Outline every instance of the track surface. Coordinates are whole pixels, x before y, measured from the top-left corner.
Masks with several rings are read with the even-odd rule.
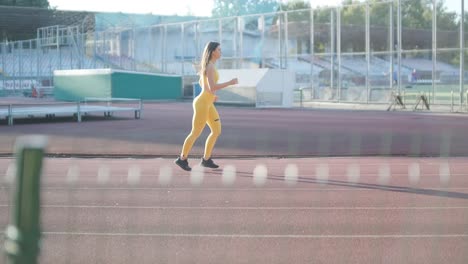
[[[175,167],[172,162],[190,128],[191,108],[190,103],[146,103],[141,121],[121,114],[108,121],[100,117],[90,117],[80,124],[70,119],[19,121],[13,126],[1,126],[0,149],[5,157],[0,160],[0,173],[6,176],[2,180],[0,196],[0,227],[6,227],[9,221],[12,188],[9,182],[14,160],[8,156],[18,135],[37,133],[49,135],[48,154],[64,154],[66,158],[50,156],[46,158],[42,182],[42,218],[43,234],[41,263],[457,263],[468,263],[468,247],[468,141],[464,139],[468,126],[467,117],[463,115],[371,111],[254,109],[218,106],[223,124],[223,133],[215,149],[216,160],[222,167],[217,170],[202,170],[196,166],[207,130],[194,147],[191,163],[195,168],[190,174]],[[75,158],[80,155],[96,156],[101,158]],[[115,154],[126,158],[109,158]]]

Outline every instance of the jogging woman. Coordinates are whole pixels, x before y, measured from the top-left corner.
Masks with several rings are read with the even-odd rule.
[[[207,124],[211,130],[211,132],[207,139],[205,144],[204,155],[201,161],[200,165],[204,167],[213,168],[220,167],[212,161],[211,155],[215,144],[221,132],[221,123],[219,115],[214,105],[217,98],[215,94],[216,91],[238,83],[237,77],[225,83],[218,83],[219,75],[215,65],[216,61],[221,57],[221,51],[220,44],[216,42],[208,42],[204,49],[201,64],[201,68],[199,73],[200,77],[199,83],[202,89],[201,93],[193,100],[193,110],[192,129],[190,133],[186,138],[183,145],[181,155],[174,161],[178,166],[187,171],[192,170],[188,163],[188,157],[193,145]]]

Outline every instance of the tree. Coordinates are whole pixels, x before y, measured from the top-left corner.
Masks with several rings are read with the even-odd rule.
[[[212,12],[212,17],[223,17],[238,16],[250,14],[256,14],[272,12],[276,10],[278,6],[278,2],[275,0],[214,0],[214,6]]]
[[[341,11],[341,22],[342,24],[351,25],[356,25],[363,26],[365,22],[365,17],[366,11],[365,6],[361,5],[350,5],[348,6],[344,6]],[[352,4],[352,0],[347,2],[346,1],[342,4]]]
[[[280,11],[284,11],[288,12],[287,18],[290,35],[294,35],[296,39],[296,50],[298,54],[302,54],[303,52],[310,53],[310,38],[308,32],[310,32],[310,3],[300,0],[295,0],[293,1],[289,1],[288,3],[280,5]],[[302,48],[305,44],[305,50]]]
[[[306,9],[310,9],[310,3],[300,0],[294,0],[290,1],[286,2],[288,3],[283,3],[280,5],[280,9],[277,11],[289,11]]]
[[[432,24],[432,12],[431,8],[432,2],[431,0],[421,0],[417,1],[402,1],[401,9],[402,15],[402,23],[403,27],[414,28],[426,29],[430,29]]]

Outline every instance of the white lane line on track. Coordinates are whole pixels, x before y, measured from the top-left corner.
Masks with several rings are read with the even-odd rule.
[[[258,234],[206,234],[172,233],[111,233],[77,232],[44,232],[41,234],[52,236],[94,236],[125,237],[184,237],[189,238],[193,237],[220,238],[250,238],[254,239],[263,238],[273,238],[302,239],[306,238],[311,239],[352,239],[365,238],[369,239],[396,238],[464,238],[468,237],[468,234],[420,234],[406,235],[402,234],[386,235],[292,235]]]
[[[312,188],[201,188],[191,187],[187,188],[153,187],[155,188],[147,187],[73,187],[72,190],[77,191],[79,190],[84,191],[100,190],[119,191],[135,190],[133,191],[203,191],[201,192],[210,191],[226,191],[230,192],[251,191],[255,192],[268,191],[311,191],[319,192],[334,191],[357,191],[361,192],[366,191],[383,191],[381,190],[392,191],[399,190],[408,192],[415,191],[467,191],[468,188],[433,188],[429,186],[426,187],[422,186],[418,186],[417,188],[406,186],[384,187],[386,186],[360,186],[356,183],[353,187],[347,188],[322,188],[318,187]],[[51,191],[55,190],[70,191],[70,187],[43,187],[42,191]]]
[[[197,207],[179,206],[123,206],[101,205],[44,205],[40,208],[61,208],[68,209],[66,208],[85,209],[137,209],[160,210],[298,210],[302,211],[309,210],[378,210],[447,210],[468,210],[468,206],[458,206],[436,207],[234,207],[225,207],[207,206],[205,207],[201,206]],[[0,205],[0,208],[10,207],[7,205]]]
[[[407,169],[409,164],[406,166],[402,166],[397,168],[393,166],[389,166],[392,170],[391,177],[407,177],[408,175]],[[378,166],[370,171],[364,170],[367,167],[363,166],[357,166],[361,169],[360,176],[365,177],[370,177],[375,178],[379,168]],[[333,169],[330,169],[330,178],[346,178],[346,170],[333,171]],[[65,173],[61,172],[55,174],[47,173],[43,173],[43,179],[63,179]],[[80,179],[96,179],[94,170],[92,173],[80,175]],[[424,177],[438,177],[440,174],[437,172],[434,173],[433,171],[429,172],[423,171]],[[309,173],[305,174],[299,175],[300,178],[305,179],[315,179],[315,175]],[[285,166],[275,167],[270,171],[273,173],[277,170],[283,175],[284,170],[287,166],[286,164]],[[249,171],[249,172],[238,171],[237,173],[240,173],[246,177],[254,177],[253,173]],[[219,176],[219,172],[214,172],[207,171],[204,173],[208,176],[213,177]],[[141,175],[142,178],[153,179],[159,175],[153,174],[149,174],[145,175]],[[460,172],[455,172],[450,175],[455,176],[463,176],[467,174]],[[454,168],[453,166],[449,166],[451,170],[462,170],[466,169],[465,167],[461,168]],[[433,169],[437,169],[440,167],[435,165]],[[352,164],[346,164],[342,166],[348,166]],[[299,170],[302,167],[298,166]],[[421,166],[422,171],[424,167]],[[269,168],[271,169],[273,167],[266,167]],[[117,176],[121,178],[121,175]]]

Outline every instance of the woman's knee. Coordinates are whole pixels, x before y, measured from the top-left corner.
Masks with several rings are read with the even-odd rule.
[[[201,134],[203,130],[203,127],[201,128],[197,126],[197,127],[192,128],[192,129],[189,136],[192,137],[198,138]]]
[[[221,125],[216,125],[212,127],[211,132],[213,135],[219,137],[217,136],[221,135],[222,130]]]

